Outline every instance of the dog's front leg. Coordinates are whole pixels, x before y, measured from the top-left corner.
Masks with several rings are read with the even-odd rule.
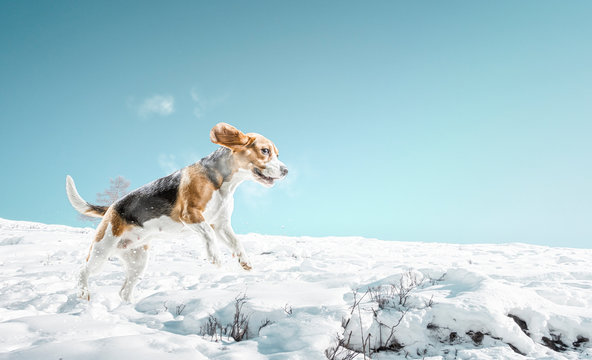
[[[207,254],[210,262],[218,266],[222,265],[221,264],[219,251],[217,246],[215,240],[216,235],[213,229],[204,221],[200,222],[191,224],[185,224],[187,227],[201,235],[205,242]]]
[[[252,268],[251,264],[242,245],[233,230],[229,223],[225,223],[218,228],[216,228],[219,236],[224,238],[225,241],[229,247],[238,258],[240,265],[246,270],[251,270]]]

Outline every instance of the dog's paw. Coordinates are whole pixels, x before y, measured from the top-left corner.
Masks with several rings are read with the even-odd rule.
[[[232,253],[233,257],[237,257],[239,263],[243,269],[248,271],[252,269],[252,266],[248,258],[241,252],[237,252],[239,253]]]
[[[125,283],[119,292],[120,299],[121,299],[123,303],[131,303],[132,297],[132,293],[133,289],[129,288],[127,285],[127,283]]]
[[[89,288],[80,288],[78,292],[78,298],[85,300],[90,301],[90,293],[88,289]]]
[[[121,291],[119,295],[122,302],[122,303],[126,304],[130,304],[132,302],[131,295],[132,294],[122,292]]]
[[[249,260],[243,256],[239,256],[238,259],[238,261],[241,266],[244,270],[249,271],[252,269],[252,266]]]
[[[216,267],[221,267],[221,263],[220,256],[217,254],[211,254],[209,257],[208,256],[209,260],[212,264],[218,266]]]

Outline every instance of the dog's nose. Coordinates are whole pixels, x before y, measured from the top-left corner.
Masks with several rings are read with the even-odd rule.
[[[286,176],[288,174],[288,170],[287,167],[283,166],[281,167],[280,168],[281,174],[282,176]]]

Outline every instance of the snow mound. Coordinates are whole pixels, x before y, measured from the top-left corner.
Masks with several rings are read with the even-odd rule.
[[[393,242],[355,237],[291,237],[250,234],[240,236],[253,264],[253,271],[245,272],[230,254],[224,253],[222,268],[216,268],[207,262],[202,242],[194,238],[165,238],[152,244],[149,264],[132,304],[122,304],[117,295],[124,276],[119,260],[113,258],[102,272],[91,279],[92,300],[88,302],[75,298],[76,274],[86,256],[93,230],[0,219],[0,359],[88,359],[126,359],[131,356],[148,359],[324,359],[333,352],[338,360],[348,353],[363,359],[362,351],[375,359],[423,358],[430,359],[541,359],[592,359],[592,349],[589,340],[592,336],[592,250],[547,247],[522,244],[480,245]],[[240,342],[234,339],[237,333],[244,335]]]

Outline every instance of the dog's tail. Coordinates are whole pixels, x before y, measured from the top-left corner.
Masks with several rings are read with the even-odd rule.
[[[105,214],[109,207],[105,206],[92,205],[85,201],[79,194],[75,186],[74,181],[68,174],[66,180],[66,190],[68,198],[72,206],[79,212],[84,215],[92,217],[101,217]]]

